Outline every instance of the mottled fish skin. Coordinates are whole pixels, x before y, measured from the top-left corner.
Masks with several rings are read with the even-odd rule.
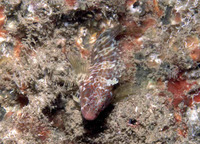
[[[113,91],[112,93],[113,86],[116,82],[119,75],[119,70],[117,69],[117,65],[119,61],[120,55],[119,57],[119,52],[115,38],[121,31],[121,26],[118,26],[111,28],[104,31],[98,38],[92,50],[91,56],[91,60],[90,75],[84,80],[80,86],[80,98],[81,110],[83,117],[87,120],[92,120],[96,119],[100,112],[105,109],[105,107],[111,102],[113,95]]]

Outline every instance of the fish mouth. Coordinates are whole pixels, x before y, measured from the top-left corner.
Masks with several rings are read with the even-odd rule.
[[[95,112],[83,110],[81,111],[82,113],[82,115],[85,120],[87,120],[91,121],[96,119],[97,118],[97,114],[93,113]]]

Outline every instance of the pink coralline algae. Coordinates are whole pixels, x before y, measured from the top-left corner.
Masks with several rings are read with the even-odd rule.
[[[96,119],[100,112],[105,109],[106,106],[110,103],[113,96],[113,92],[112,91],[113,85],[117,83],[118,81],[117,79],[120,77],[119,70],[118,66],[120,62],[120,55],[119,50],[117,46],[117,42],[115,38],[119,33],[121,30],[121,26],[115,26],[117,27],[110,28],[104,31],[98,38],[95,43],[91,53],[91,60],[90,75],[84,80],[80,86],[80,96],[81,110],[83,117],[87,120],[92,120]]]

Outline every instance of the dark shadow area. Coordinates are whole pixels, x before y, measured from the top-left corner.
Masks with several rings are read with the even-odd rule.
[[[91,140],[94,138],[99,136],[97,135],[101,133],[105,130],[109,128],[107,127],[106,123],[106,119],[110,113],[111,113],[114,108],[114,105],[110,104],[105,110],[101,112],[99,116],[95,120],[91,121],[85,120],[83,117],[83,124],[85,131],[85,133],[79,137],[77,137],[75,141],[79,142],[77,143],[81,143],[98,144],[102,144],[100,143],[95,143]]]
[[[74,23],[76,22],[80,23],[84,23],[85,21],[94,19],[94,12],[95,14],[94,10],[92,11],[78,10],[80,11],[73,11],[67,15],[63,14],[62,16],[61,14],[61,21],[64,22]]]
[[[18,94],[17,101],[20,105],[22,107],[23,107],[29,104],[29,101],[27,97],[25,96],[27,95]]]
[[[42,111],[45,116],[46,116],[51,120],[58,111],[64,110],[65,104],[62,100],[60,95],[59,97],[58,95],[57,99],[55,99],[54,103],[53,101],[50,107],[49,106],[45,107]]]
[[[3,107],[2,108],[0,103],[0,105],[0,121],[2,121],[4,117],[5,113],[6,115],[6,111]]]
[[[83,117],[83,123],[85,131],[86,131],[84,135],[86,136],[84,137],[94,137],[105,130],[106,129],[107,129],[106,123],[106,119],[108,116],[112,111],[114,109],[114,105],[110,104],[105,110],[101,112],[99,116],[95,120],[91,121],[85,120]]]

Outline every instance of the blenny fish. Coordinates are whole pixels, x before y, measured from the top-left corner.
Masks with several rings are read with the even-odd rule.
[[[122,67],[120,59],[120,51],[117,46],[117,42],[115,39],[118,34],[122,31],[122,27],[119,25],[116,26],[105,30],[99,36],[94,44],[94,45],[91,51],[91,64],[89,70],[89,74],[83,81],[80,85],[79,87],[80,91],[80,101],[82,116],[87,120],[93,120],[97,118],[100,112],[104,110],[110,103],[113,97],[113,85],[114,85],[119,82],[118,81]]]

